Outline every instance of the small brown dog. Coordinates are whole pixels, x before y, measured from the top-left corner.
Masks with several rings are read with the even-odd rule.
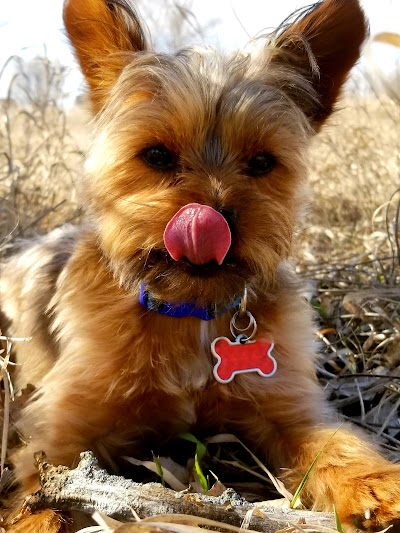
[[[400,516],[400,465],[390,464],[350,426],[339,426],[315,378],[312,315],[288,266],[292,235],[304,202],[308,144],[332,112],[347,74],[358,59],[368,28],[358,0],[324,0],[279,30],[255,52],[224,56],[207,49],[189,49],[170,56],[150,51],[135,12],[122,0],[68,0],[63,11],[66,29],[89,87],[95,118],[95,138],[87,162],[84,188],[89,222],[84,227],[58,229],[9,261],[2,273],[2,307],[12,323],[11,333],[31,337],[31,342],[18,345],[18,388],[33,382],[38,391],[23,413],[19,426],[30,443],[14,456],[17,475],[27,492],[36,489],[37,481],[32,452],[43,449],[51,462],[72,466],[81,451],[91,449],[110,468],[121,455],[138,455],[165,435],[172,436],[184,431],[234,432],[279,472],[281,468],[291,469],[291,486],[295,488],[320,450],[324,450],[311,472],[304,493],[317,509],[332,510],[334,504],[343,523],[368,528],[382,528]]]

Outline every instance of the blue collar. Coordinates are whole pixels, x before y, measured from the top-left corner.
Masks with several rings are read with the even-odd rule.
[[[191,316],[207,321],[211,320],[229,311],[239,307],[242,298],[239,296],[229,303],[223,306],[198,307],[193,303],[177,303],[165,302],[157,300],[145,289],[144,283],[141,283],[139,297],[139,301],[142,306],[149,310],[155,311],[160,314],[176,318],[179,318]]]

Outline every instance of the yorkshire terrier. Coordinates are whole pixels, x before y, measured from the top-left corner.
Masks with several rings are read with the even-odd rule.
[[[400,465],[391,464],[349,424],[340,425],[317,382],[311,313],[288,261],[294,229],[305,204],[308,145],[333,111],[348,73],[357,61],[368,30],[359,0],[323,0],[297,16],[251,50],[225,56],[208,48],[191,48],[170,55],[151,52],[138,17],[126,0],[67,0],[64,7],[65,26],[88,86],[94,117],[94,140],[87,159],[83,186],[88,223],[55,230],[9,260],[2,270],[2,307],[11,323],[10,333],[33,339],[17,345],[17,389],[33,383],[37,392],[22,413],[19,428],[29,442],[13,456],[16,474],[26,493],[37,490],[38,480],[32,453],[43,449],[51,463],[73,466],[80,452],[91,449],[110,470],[123,455],[139,456],[161,439],[186,432],[235,433],[278,473],[289,468],[288,483],[294,489],[321,450],[301,497],[317,509],[331,511],[334,505],[343,524],[369,529],[383,528],[400,517]]]

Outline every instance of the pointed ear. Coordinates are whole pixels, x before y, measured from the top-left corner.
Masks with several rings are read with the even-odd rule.
[[[306,87],[296,86],[295,76],[290,83],[290,75],[286,83],[282,83],[284,89],[294,101],[299,102],[304,112],[308,115],[313,125],[317,130],[331,113],[349,72],[359,58],[362,45],[368,34],[368,25],[358,0],[325,0],[318,3],[287,27],[278,35],[274,44],[275,48],[271,58],[271,65],[276,64],[280,70],[285,66],[295,74],[299,74],[311,84],[318,102],[309,98],[304,93]]]
[[[127,52],[134,52],[146,50],[146,45],[144,33],[137,16],[126,0],[65,0],[63,13],[66,30],[90,90],[90,95],[95,112],[101,109],[110,90],[125,65],[131,57]]]

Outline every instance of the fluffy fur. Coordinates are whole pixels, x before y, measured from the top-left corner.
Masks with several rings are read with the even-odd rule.
[[[122,455],[139,455],[163,436],[173,436],[182,431],[234,432],[279,472],[281,468],[291,469],[288,478],[293,489],[318,453],[323,450],[306,484],[305,497],[318,509],[331,510],[334,504],[343,523],[368,528],[383,527],[400,516],[400,466],[390,464],[350,426],[338,426],[315,377],[313,331],[309,307],[302,299],[298,282],[288,266],[293,231],[304,204],[308,144],[332,111],[348,72],[357,60],[368,29],[358,0],[325,0],[283,26],[256,52],[222,56],[211,49],[189,49],[170,56],[150,51],[136,14],[123,0],[68,0],[63,10],[66,29],[88,83],[94,114],[95,136],[87,161],[84,189],[89,222],[80,228],[67,227],[51,233],[11,259],[4,267],[1,282],[2,305],[14,335],[32,337],[31,342],[17,345],[17,358],[22,365],[17,380],[19,389],[29,382],[37,386],[37,394],[21,415],[20,429],[30,442],[14,456],[16,473],[26,492],[36,489],[37,475],[32,463],[32,452],[43,449],[51,462],[73,466],[80,451],[90,449],[112,470]],[[192,317],[176,319],[145,310],[138,301],[139,284],[144,281],[158,299],[177,302],[190,301],[202,306],[226,304],[249,288],[248,307],[258,322],[258,338],[274,339],[278,371],[266,380],[255,374],[240,374],[230,384],[219,384],[212,375],[211,341],[217,336],[228,336],[231,311],[207,323]],[[196,265],[170,259],[162,242],[165,225],[182,206],[195,202],[211,206],[229,218],[233,236],[232,245],[223,265]],[[143,159],[143,149],[162,144],[177,156],[177,164],[172,170],[155,170]],[[274,154],[276,166],[264,176],[248,176],[248,161],[261,151]],[[46,531],[45,521],[59,526],[58,518],[48,513],[23,522],[21,531]]]

